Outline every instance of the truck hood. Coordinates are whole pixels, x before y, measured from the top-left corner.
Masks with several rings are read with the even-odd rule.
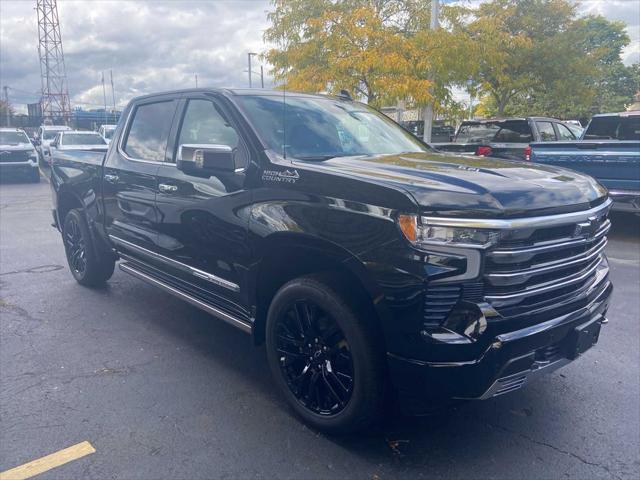
[[[9,145],[4,145],[0,144],[0,152],[29,152],[34,150],[34,147],[30,144],[24,143],[19,144]]]
[[[441,215],[487,217],[500,218],[559,213],[586,209],[600,202],[607,194],[607,190],[591,177],[571,170],[545,165],[480,157],[463,156],[433,152],[422,152],[394,155],[340,157],[313,164],[319,167],[342,172],[348,176],[401,188],[411,194],[424,213],[432,212]]]

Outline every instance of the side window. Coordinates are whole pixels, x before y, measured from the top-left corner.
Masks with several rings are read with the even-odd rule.
[[[553,126],[551,122],[536,122],[536,125],[540,134],[540,140],[544,142],[547,141],[556,141],[556,135]]]
[[[144,104],[136,107],[123,148],[126,153],[132,158],[152,161],[163,162],[165,159],[165,153],[171,126],[175,109],[175,105],[173,101],[166,101],[154,103]]]
[[[235,130],[227,121],[211,101],[196,99],[194,100],[189,100],[179,136],[178,145],[187,144],[205,144],[226,145],[233,148],[237,147],[239,138]]]
[[[571,131],[567,127],[562,124],[557,123],[556,125],[558,133],[558,140],[567,141],[571,140],[575,140],[576,138]]]
[[[187,144],[218,145],[225,145],[234,149],[236,166],[240,168],[246,166],[248,159],[248,150],[235,130],[212,101],[201,99],[193,99],[188,101],[186,110],[180,130],[176,147],[178,149],[180,145]]]

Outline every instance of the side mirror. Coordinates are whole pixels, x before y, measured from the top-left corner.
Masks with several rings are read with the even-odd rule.
[[[183,144],[179,146],[176,164],[178,169],[188,174],[199,175],[207,174],[210,175],[217,173],[231,173],[235,172],[234,151],[232,147],[226,145],[206,144]]]

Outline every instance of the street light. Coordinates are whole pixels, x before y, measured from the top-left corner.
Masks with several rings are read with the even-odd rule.
[[[258,54],[253,52],[250,52],[246,55],[248,55],[248,68],[249,84],[249,88],[252,88],[252,76],[251,57],[253,56],[257,56]]]

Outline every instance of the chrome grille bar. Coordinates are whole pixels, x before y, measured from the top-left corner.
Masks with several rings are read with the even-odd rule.
[[[491,284],[496,286],[503,285],[523,284],[534,276],[564,269],[590,261],[601,254],[607,243],[606,236],[588,251],[563,259],[545,263],[536,264],[528,268],[512,272],[503,272],[489,273],[485,275]]]

